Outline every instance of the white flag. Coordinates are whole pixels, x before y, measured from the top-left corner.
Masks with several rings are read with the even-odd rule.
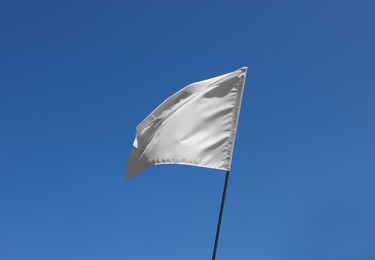
[[[180,164],[197,166],[230,171],[233,149],[247,68],[244,67],[233,72],[220,76],[191,84],[176,93],[165,101],[137,126],[136,135],[127,166],[128,179],[134,177],[142,171],[154,165],[163,164]]]

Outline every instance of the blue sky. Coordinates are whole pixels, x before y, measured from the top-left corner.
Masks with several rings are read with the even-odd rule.
[[[217,259],[306,260],[363,260],[375,258],[375,120],[375,30],[374,1],[71,1],[5,1],[0,2],[0,258],[9,260],[156,259],[211,259],[224,177],[224,172],[195,167],[168,165],[152,167],[129,182],[125,181],[125,167],[133,142],[136,125],[166,98],[187,84],[229,72],[244,66],[249,66],[230,178]]]

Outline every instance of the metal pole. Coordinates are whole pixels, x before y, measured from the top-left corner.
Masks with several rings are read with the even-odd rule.
[[[219,216],[217,228],[215,241],[213,253],[212,260],[215,260],[216,256],[217,247],[219,238],[221,224],[224,207],[225,200],[227,187],[228,184],[229,174],[231,172],[227,171],[226,172],[226,176],[225,181],[222,198],[220,211],[220,215]]]

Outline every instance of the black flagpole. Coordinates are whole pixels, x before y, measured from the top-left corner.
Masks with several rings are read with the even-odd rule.
[[[229,175],[230,171],[226,171],[226,176],[225,181],[222,198],[220,211],[220,215],[219,216],[217,228],[215,241],[213,253],[212,260],[215,260],[216,256],[217,247],[219,238],[221,224],[224,207],[225,200],[227,187],[228,183]]]

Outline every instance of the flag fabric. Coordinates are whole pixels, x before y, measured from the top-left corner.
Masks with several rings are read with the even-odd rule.
[[[136,135],[128,162],[127,171],[128,180],[149,167],[160,164],[179,164],[197,166],[230,171],[233,150],[247,68],[243,67],[233,72],[191,84],[182,89],[167,99],[139,124],[136,129]]]

